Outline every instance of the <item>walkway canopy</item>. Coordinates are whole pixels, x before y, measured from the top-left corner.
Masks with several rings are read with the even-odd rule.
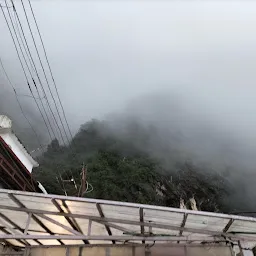
[[[0,240],[5,243],[17,247],[38,247],[59,245],[60,246],[72,245],[109,244],[157,244],[161,243],[178,244],[194,244],[198,245],[219,243],[223,242],[232,246],[237,244],[242,241],[247,243],[248,247],[253,248],[256,244],[256,218],[180,209],[155,206],[120,202],[53,195],[47,195],[36,193],[15,191],[0,189]]]

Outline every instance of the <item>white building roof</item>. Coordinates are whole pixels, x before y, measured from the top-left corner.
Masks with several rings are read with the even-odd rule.
[[[38,167],[39,165],[32,157],[26,149],[19,139],[12,130],[12,120],[6,116],[4,115],[0,115],[0,136],[3,135],[9,134],[10,137],[17,146],[19,149],[31,163],[32,163],[33,167]],[[3,138],[5,141],[4,135]]]

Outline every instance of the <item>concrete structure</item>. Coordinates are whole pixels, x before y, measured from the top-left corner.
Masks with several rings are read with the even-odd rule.
[[[12,121],[8,117],[4,115],[0,115],[0,135],[1,137],[10,148],[13,152],[26,168],[31,174],[33,167],[38,167],[39,165],[31,156],[28,152],[14,133],[13,134],[12,127]]]
[[[232,248],[225,246],[205,246],[201,247],[197,246],[189,246],[169,245],[169,246],[165,244],[164,246],[154,246],[150,248],[146,248],[138,245],[128,246],[130,245],[114,246],[101,246],[83,247],[75,246],[77,247],[59,248],[50,247],[46,248],[32,248],[28,250],[28,255],[35,256],[54,256],[61,256],[65,255],[70,256],[129,256],[232,256]]]
[[[41,192],[46,193],[46,192],[42,185],[36,181],[32,178],[31,173],[34,167],[38,167],[39,165],[32,157],[22,144],[18,137],[14,133],[12,129],[12,121],[8,117],[4,115],[0,115],[0,187],[4,188],[21,190],[26,191]]]
[[[228,246],[196,246],[190,245],[184,246],[165,244],[162,246],[157,245],[150,248],[146,248],[145,246],[137,245],[132,245],[98,246],[99,245],[91,246],[80,246],[58,247],[50,246],[46,248],[38,248],[34,247],[30,248],[27,248],[23,251],[18,251],[7,246],[0,246],[0,255],[18,255],[43,256],[82,256],[233,256],[232,248]]]

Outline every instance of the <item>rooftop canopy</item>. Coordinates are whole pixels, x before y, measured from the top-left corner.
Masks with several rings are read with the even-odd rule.
[[[142,244],[153,243],[198,244],[226,242],[236,245],[240,241],[246,242],[251,248],[255,246],[256,242],[256,218],[205,212],[147,205],[92,199],[41,194],[0,189],[0,240],[10,245],[22,247],[50,245],[105,244],[114,244],[135,243]]]

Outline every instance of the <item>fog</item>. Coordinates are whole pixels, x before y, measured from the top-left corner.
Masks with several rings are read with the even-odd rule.
[[[178,134],[183,139],[179,143],[179,149],[186,152],[187,157],[194,157],[203,162],[217,163],[222,166],[236,165],[248,175],[252,175],[255,166],[256,138],[255,134],[256,126],[255,110],[256,80],[256,36],[255,32],[256,20],[256,2],[249,1],[100,1],[33,1],[32,3],[64,107],[73,133],[77,131],[80,125],[93,118],[117,120],[114,127],[120,127],[120,118],[124,121],[132,116],[146,125],[152,124],[158,128],[157,147],[153,149],[160,155]],[[0,15],[0,56],[11,79],[20,94],[30,94],[28,89],[9,34],[2,15]],[[0,73],[0,111],[13,119],[17,132],[26,134],[29,129],[21,114],[13,93],[2,73]],[[25,97],[20,97],[23,107],[42,137],[47,141],[45,129],[32,99]],[[23,24],[27,24],[19,1],[15,1]],[[36,60],[36,55],[31,38],[29,44]],[[28,27],[24,27],[26,35],[29,35]],[[41,76],[43,74],[35,60]],[[31,142],[23,135],[27,144]]]

